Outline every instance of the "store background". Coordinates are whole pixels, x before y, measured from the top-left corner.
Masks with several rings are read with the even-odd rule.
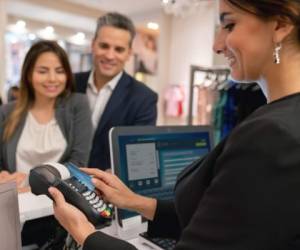
[[[192,65],[207,67],[224,64],[224,61],[213,53],[212,48],[214,36],[217,24],[216,9],[216,0],[205,0],[199,1],[198,5],[188,12],[177,11],[176,15],[166,13],[163,8],[161,0],[55,0],[0,0],[0,31],[2,39],[0,39],[0,53],[2,57],[0,68],[1,93],[4,100],[9,87],[18,84],[20,68],[26,51],[37,38],[49,38],[56,39],[67,50],[74,72],[89,69],[91,64],[90,45],[98,16],[107,11],[117,11],[125,14],[132,18],[138,30],[140,41],[136,42],[135,49],[138,54],[132,57],[126,66],[127,71],[143,81],[160,95],[158,107],[159,112],[158,125],[187,124],[189,101],[190,71]],[[180,97],[181,105],[180,112],[174,115],[166,115],[166,91],[173,85],[179,85],[182,93]],[[140,62],[140,58],[152,58],[145,63],[149,70],[144,70]],[[158,24],[158,29],[148,28],[150,22]],[[148,40],[144,43],[150,44],[148,48],[143,48],[141,41]],[[142,68],[143,73],[136,74],[136,69]],[[48,36],[44,33],[48,29]],[[54,31],[51,36],[52,27]]]

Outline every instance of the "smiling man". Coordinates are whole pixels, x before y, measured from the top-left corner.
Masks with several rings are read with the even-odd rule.
[[[116,126],[147,125],[155,125],[157,116],[157,110],[156,105],[158,97],[156,93],[151,90],[142,83],[135,80],[124,71],[124,67],[132,52],[132,44],[135,34],[135,29],[131,20],[127,17],[118,13],[108,13],[98,19],[96,32],[92,44],[93,68],[91,71],[79,73],[75,75],[77,91],[87,94],[92,112],[92,120],[94,128],[94,135],[93,144],[88,166],[105,170],[110,168],[109,149],[108,133],[110,128]]]

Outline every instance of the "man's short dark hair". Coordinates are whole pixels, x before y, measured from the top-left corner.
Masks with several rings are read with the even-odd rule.
[[[127,17],[119,13],[115,12],[110,12],[98,18],[97,23],[97,27],[95,33],[94,39],[96,39],[99,31],[102,27],[106,26],[110,26],[128,31],[130,34],[131,38],[129,43],[130,47],[131,47],[133,39],[134,39],[136,33],[134,25],[132,21]]]

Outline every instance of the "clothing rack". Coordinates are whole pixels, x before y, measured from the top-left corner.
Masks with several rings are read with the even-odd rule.
[[[202,72],[208,74],[213,74],[217,76],[224,76],[228,77],[230,72],[229,68],[223,66],[213,67],[204,67],[193,65],[191,65],[190,70],[190,80],[189,97],[189,101],[188,120],[188,125],[192,125],[193,123],[193,107],[194,97],[193,92],[195,84],[195,77],[197,72]]]

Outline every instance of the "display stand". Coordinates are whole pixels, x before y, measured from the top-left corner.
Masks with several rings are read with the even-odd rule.
[[[205,75],[211,74],[216,76],[216,78],[220,76],[224,76],[226,79],[231,71],[226,67],[225,66],[211,67],[203,67],[199,66],[191,65],[190,70],[190,79],[189,98],[188,117],[188,125],[196,125],[194,124],[193,123],[193,109],[194,97],[194,93],[193,91],[196,84],[196,79],[202,77],[196,77],[200,75],[199,74],[205,77]]]

